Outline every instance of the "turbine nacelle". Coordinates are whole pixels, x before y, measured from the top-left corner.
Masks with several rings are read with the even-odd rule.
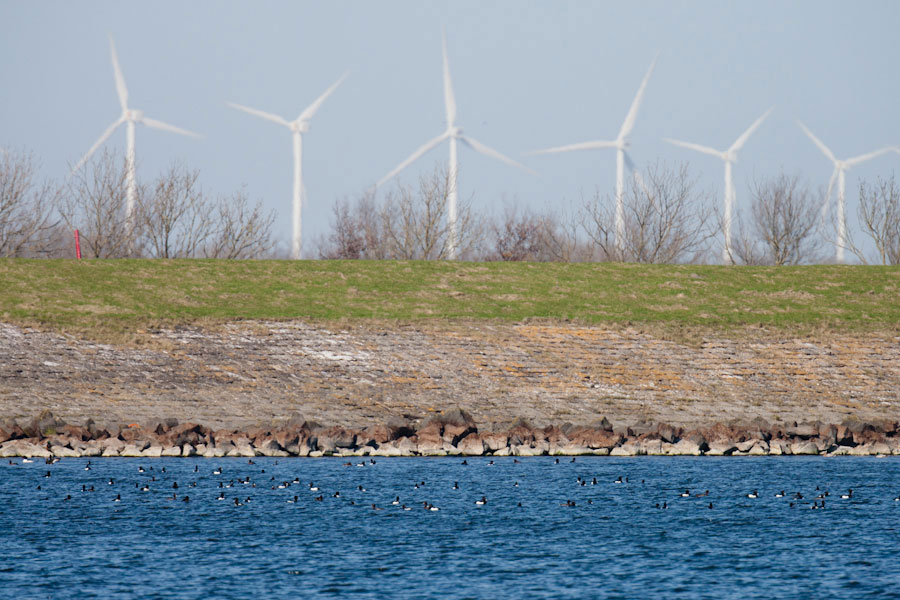
[[[447,136],[455,138],[460,138],[462,135],[463,129],[457,126],[450,126],[447,131]]]
[[[302,120],[304,121],[296,121],[290,122],[288,126],[291,131],[295,133],[305,133],[309,131],[310,125],[308,121]]]
[[[126,121],[137,122],[141,122],[144,117],[144,113],[142,110],[134,109],[126,109],[123,113],[123,120]]]

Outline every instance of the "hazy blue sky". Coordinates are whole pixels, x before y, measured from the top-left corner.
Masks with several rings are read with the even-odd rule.
[[[483,211],[500,211],[504,201],[536,207],[563,206],[615,186],[614,150],[527,157],[528,151],[593,139],[614,139],[652,56],[660,55],[632,136],[631,156],[637,164],[688,161],[703,186],[722,199],[722,161],[665,144],[661,137],[675,137],[723,149],[771,105],[776,111],[745,146],[735,170],[738,208],[749,200],[747,187],[754,177],[785,171],[801,174],[816,186],[825,186],[833,167],[794,123],[801,118],[841,159],[900,143],[900,37],[900,1],[719,2],[405,1],[381,2],[20,2],[0,2],[0,146],[34,151],[46,176],[60,178],[120,114],[106,36],[113,34],[133,106],[150,116],[204,134],[200,141],[138,126],[137,139],[138,175],[147,181],[177,158],[200,170],[205,190],[226,193],[245,183],[250,194],[278,211],[278,237],[290,240],[291,138],[288,130],[226,107],[229,100],[294,118],[347,69],[351,75],[320,110],[304,138],[304,178],[308,196],[304,211],[304,247],[310,255],[314,239],[326,231],[334,199],[355,197],[444,127],[440,32],[446,26],[459,125],[472,136],[540,172],[534,177],[461,147],[460,193]],[[858,180],[900,171],[900,155],[888,154],[848,172],[848,213],[855,213]],[[408,182],[448,158],[445,144],[429,153],[400,177]],[[124,129],[108,141],[109,148],[124,151]]]

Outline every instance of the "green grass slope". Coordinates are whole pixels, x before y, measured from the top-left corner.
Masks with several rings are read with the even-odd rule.
[[[442,319],[521,321],[530,318],[567,319],[588,324],[633,324],[728,329],[756,326],[805,330],[822,329],[849,332],[900,330],[900,268],[863,266],[737,267],[681,265],[412,262],[378,261],[64,260],[0,259],[0,321],[63,330],[132,331],[151,326],[253,319],[300,319],[324,321],[391,320],[406,322]]]

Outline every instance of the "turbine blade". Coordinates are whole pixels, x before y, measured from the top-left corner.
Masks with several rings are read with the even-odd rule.
[[[455,122],[457,110],[449,67],[449,63],[447,49],[446,32],[445,29],[442,33],[443,76],[444,84],[445,108],[448,127],[452,127]]]
[[[803,123],[798,121],[798,125],[803,131],[814,143],[827,158],[833,162],[837,162],[837,159],[827,146],[812,133]]]
[[[886,147],[881,149],[862,155],[848,159],[844,161],[847,166],[851,167],[876,157],[895,150],[893,147]]]
[[[306,121],[312,118],[324,102],[348,76],[350,72],[346,72],[334,83],[318,98],[301,113],[296,121]]]
[[[518,162],[483,144],[472,138],[461,136],[460,139],[466,144],[474,150],[485,155],[496,159],[509,165],[523,170],[532,174],[536,174],[536,172]]]
[[[274,122],[287,127],[290,127],[289,122],[279,116],[232,102],[227,102],[226,104],[231,107],[261,118]]]
[[[202,138],[203,136],[194,132],[183,129],[154,119],[146,118],[147,117],[141,119],[142,123],[150,127],[175,133],[196,138]]]
[[[775,107],[771,107],[748,128],[734,143],[729,149],[729,152],[734,153],[739,151],[753,133],[768,117],[773,111]]]
[[[634,126],[639,108],[648,82],[657,61],[657,57],[654,58],[640,85],[639,89],[631,105],[616,140],[622,142],[630,133]]]
[[[725,153],[706,146],[699,145],[694,143],[686,142],[669,138],[662,138],[666,142],[674,145],[690,149],[724,159]]]
[[[123,74],[120,67],[114,42],[112,36],[110,35],[109,40],[113,67],[118,98],[123,112],[127,111],[128,93]]]
[[[376,183],[376,187],[379,187],[388,181],[401,171],[423,155],[435,147],[441,142],[448,137],[449,134],[445,132],[439,136],[427,142],[380,180]]]
[[[87,161],[91,156],[112,134],[118,126],[122,124],[123,120],[120,118],[107,128],[105,131],[73,168],[69,174],[73,174],[79,170]]]
[[[608,148],[617,148],[618,146],[617,141],[589,141],[569,145],[549,148],[530,152],[529,154],[545,154],[566,152],[570,151],[599,149]]]

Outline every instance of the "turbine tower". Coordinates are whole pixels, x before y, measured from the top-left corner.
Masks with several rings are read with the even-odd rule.
[[[135,124],[140,123],[149,127],[193,137],[200,138],[199,134],[153,119],[145,117],[143,111],[128,108],[128,93],[124,78],[119,63],[113,39],[110,35],[110,48],[118,98],[122,111],[121,116],[111,125],[107,129],[75,166],[70,173],[78,171],[92,155],[113,133],[122,124],[126,124],[126,210],[128,226],[133,227],[133,218],[136,199],[135,150]]]
[[[838,221],[836,247],[836,262],[840,263],[844,262],[844,251],[847,239],[845,207],[845,174],[848,169],[861,163],[891,151],[900,153],[898,149],[890,147],[883,148],[863,155],[843,160],[838,160],[826,145],[820,140],[802,123],[798,121],[798,124],[803,131],[833,164],[834,168],[828,184],[827,193],[822,210],[823,219],[827,218],[832,190],[836,178],[838,183],[838,196],[837,217]]]
[[[292,259],[300,259],[302,255],[302,222],[301,218],[303,190],[302,177],[302,134],[308,131],[310,127],[309,122],[324,102],[346,78],[349,73],[345,73],[320,96],[304,110],[300,114],[294,121],[288,121],[280,116],[231,102],[227,102],[228,106],[287,127],[292,132],[294,169],[293,190],[292,239]]]
[[[654,58],[642,81],[618,134],[615,140],[610,141],[604,140],[591,141],[556,147],[535,151],[531,154],[545,154],[581,150],[588,150],[608,148],[613,148],[617,149],[616,160],[616,210],[615,214],[616,240],[616,247],[621,251],[624,238],[624,167],[627,162],[630,171],[636,174],[633,163],[626,151],[629,143],[627,139],[635,124],[637,115],[647,84],[652,73],[657,59]]]
[[[727,150],[721,151],[702,145],[667,138],[663,138],[666,142],[717,157],[723,160],[725,164],[724,219],[724,233],[725,241],[723,251],[723,263],[734,263],[732,252],[731,235],[732,218],[736,195],[732,174],[732,166],[737,160],[737,154],[749,138],[754,132],[773,111],[774,107],[770,108],[749,127]]]
[[[457,141],[461,141],[475,151],[531,173],[530,169],[495,150],[468,136],[463,135],[461,128],[456,125],[456,102],[453,92],[447,53],[446,34],[442,33],[442,40],[444,97],[446,114],[447,129],[441,134],[423,145],[386,175],[375,186],[380,187],[412,163],[445,140],[450,141],[448,207],[448,255],[451,260],[456,258],[458,241],[457,220],[457,209],[458,191],[457,182],[458,170]]]

